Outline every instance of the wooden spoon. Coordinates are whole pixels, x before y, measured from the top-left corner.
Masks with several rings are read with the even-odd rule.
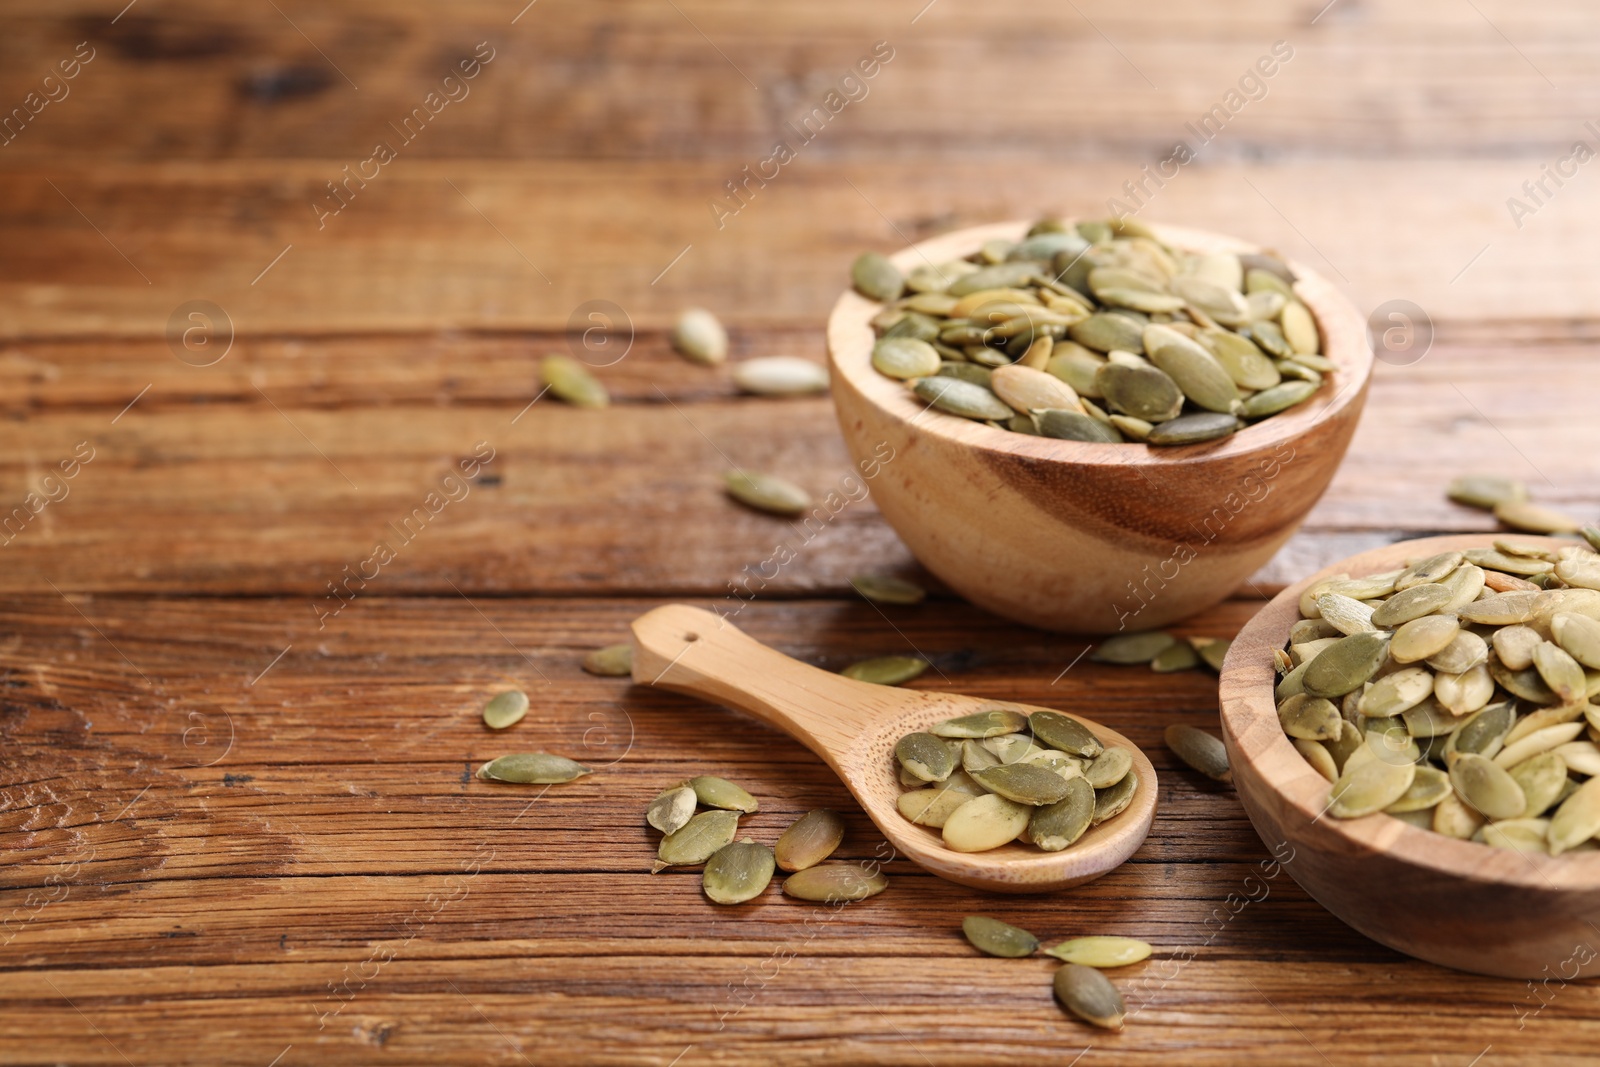
[[[893,748],[902,736],[946,719],[1002,705],[1026,712],[1042,709],[1006,702],[859,682],[798,662],[756,641],[713,613],[684,605],[666,605],[634,620],[633,680],[691,694],[745,711],[806,745],[833,769],[898,853],[939,876],[978,889],[1016,893],[1044,892],[1090,881],[1121,865],[1143,842],[1153,821],[1157,777],[1147,757],[1121,734],[1074,714],[1108,746],[1120,745],[1131,752],[1139,784],[1125,812],[1089,830],[1069,849],[1049,853],[1019,842],[981,853],[959,853],[946,848],[938,830],[915,825],[899,814],[895,802],[901,791]]]

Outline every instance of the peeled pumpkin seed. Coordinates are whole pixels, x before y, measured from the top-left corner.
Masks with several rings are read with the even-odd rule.
[[[603,408],[609,405],[609,396],[605,388],[579,361],[567,356],[548,356],[541,361],[540,376],[543,383],[555,397],[575,406],[585,408]]]
[[[593,772],[587,768],[567,758],[542,752],[503,755],[482,765],[475,774],[478,779],[520,784],[558,784],[568,782]]]
[[[785,895],[812,902],[832,903],[864,900],[885,890],[888,885],[886,877],[880,873],[871,873],[854,864],[831,864],[808,868],[790,875],[783,883],[782,890]]]
[[[1231,647],[1231,639],[1216,639],[1195,637],[1190,639],[1203,661],[1214,671],[1221,673],[1227,653]]]
[[[1413,780],[1404,793],[1384,809],[1389,815],[1421,811],[1433,808],[1453,791],[1448,775],[1434,767],[1418,765],[1415,769]]]
[[[1052,771],[1035,765],[1021,762],[977,771],[972,774],[973,779],[992,792],[1019,803],[1038,806],[1054,803],[1065,798],[1067,791],[1067,781]]]
[[[732,810],[744,813],[753,813],[759,810],[759,804],[755,797],[734,783],[716,776],[698,776],[689,780],[688,785],[695,793],[700,804],[710,808]]]
[[[1374,626],[1389,628],[1432,613],[1442,607],[1452,598],[1448,588],[1438,583],[1426,583],[1395,592],[1380,606],[1374,610],[1371,620]]]
[[[1038,409],[1080,410],[1079,400],[1073,389],[1060,379],[1043,371],[1017,365],[997,367],[991,376],[990,389],[1004,402],[1019,412],[1024,413]]]
[[[950,816],[961,806],[974,799],[972,794],[940,785],[929,788],[915,789],[900,794],[896,803],[898,812],[910,822],[938,829],[943,827]]]
[[[529,707],[529,701],[525,693],[518,690],[507,690],[498,694],[487,703],[482,712],[482,717],[485,725],[492,729],[504,729],[523,719]]]
[[[1232,776],[1226,750],[1222,741],[1210,733],[1186,724],[1171,724],[1165,728],[1164,739],[1169,749],[1191,768],[1217,781],[1232,782]]]
[[[963,743],[962,767],[968,774],[990,767],[1001,765],[1001,758],[976,742],[968,740]]]
[[[693,362],[709,365],[722,363],[726,359],[728,350],[728,337],[720,321],[709,311],[699,308],[691,308],[682,312],[675,324],[671,338],[672,346],[686,358]]]
[[[1284,337],[1296,354],[1317,354],[1320,349],[1318,331],[1314,320],[1308,309],[1297,301],[1291,301],[1284,308],[1281,314],[1280,321]]]
[[[1362,632],[1345,637],[1320,654],[1307,665],[1303,680],[1304,691],[1315,696],[1339,697],[1355,689],[1370,679],[1382,664],[1388,650],[1389,635],[1376,632]]]
[[[1506,770],[1480,755],[1456,752],[1449,756],[1449,775],[1455,791],[1468,806],[1486,818],[1492,820],[1518,818],[1526,808],[1526,798],[1521,788]]]
[[[1037,937],[1027,931],[987,916],[975,915],[965,917],[962,923],[963,934],[971,945],[987,955],[1005,958],[1020,958],[1032,955],[1040,945]]]
[[[1548,848],[1553,856],[1575,848],[1600,833],[1600,778],[1590,778],[1562,802],[1551,819],[1548,832]]]
[[[1500,522],[1519,530],[1532,533],[1553,534],[1576,533],[1581,525],[1577,520],[1554,510],[1530,503],[1525,500],[1503,500],[1494,506],[1493,513]]]
[[[617,644],[594,650],[585,655],[581,664],[583,670],[593,675],[608,677],[623,677],[630,676],[632,671],[632,644]]]
[[[1067,790],[1064,798],[1052,804],[1034,808],[1029,820],[1028,831],[1034,845],[1044,851],[1061,851],[1076,842],[1088,828],[1095,814],[1096,798],[1095,791],[1085,777],[1067,778]]]
[[[1477,710],[1488,704],[1494,694],[1494,681],[1486,666],[1480,665],[1460,674],[1438,674],[1434,680],[1434,695],[1439,704],[1455,715],[1464,715]]]
[[[952,378],[937,376],[916,379],[913,385],[915,394],[943,412],[977,420],[1007,420],[1014,411],[990,390],[982,386]]]
[[[1559,561],[1554,566],[1556,576],[1569,585],[1594,590],[1600,590],[1600,560],[1572,558]]]
[[[916,678],[926,671],[929,665],[928,661],[916,657],[900,656],[888,656],[859,661],[849,665],[839,672],[842,676],[860,681],[883,685],[899,685]]]
[[[852,282],[857,291],[870,299],[885,302],[897,299],[905,288],[905,278],[901,271],[885,256],[871,251],[859,256],[854,262],[851,269]]]
[[[1493,758],[1493,762],[1502,767],[1509,769],[1535,756],[1549,751],[1560,745],[1576,739],[1585,730],[1586,724],[1582,722],[1571,722],[1553,725],[1532,731],[1514,741],[1508,741],[1502,751]]]
[[[1402,624],[1395,630],[1390,646],[1389,655],[1396,663],[1407,664],[1424,660],[1444,650],[1461,631],[1457,619],[1447,616],[1432,615],[1414,619]]]
[[[1362,602],[1339,593],[1325,592],[1316,598],[1321,619],[1325,620],[1342,634],[1349,635],[1378,629],[1372,622],[1373,609]]]
[[[1097,825],[1122,813],[1131,803],[1137,790],[1139,781],[1137,772],[1130,769],[1127,774],[1109,788],[1097,790],[1094,811],[1090,825]]]
[[[664,791],[654,799],[647,810],[646,819],[650,825],[665,834],[670,834],[685,826],[695,812],[698,797],[692,788],[685,784]]]
[[[1102,969],[1126,966],[1142,961],[1150,956],[1153,950],[1148,943],[1132,938],[1103,935],[1073,938],[1046,949],[1046,953],[1067,963]]]
[[[658,848],[658,859],[652,873],[669,866],[691,865],[705,862],[721,848],[733,842],[738,828],[738,813],[733,811],[715,810],[696,814],[681,828],[663,838]]]
[[[1122,997],[1108,979],[1097,969],[1067,962],[1055,973],[1053,980],[1054,994],[1063,1007],[1077,1017],[1095,1026],[1112,1030],[1121,1030],[1126,1012]]]
[[[1008,764],[1020,762],[1028,756],[1046,751],[1027,735],[1017,734],[1013,735],[1001,735],[981,741],[981,745],[996,756],[1001,764]]]
[[[1209,411],[1230,414],[1235,412],[1240,402],[1237,387],[1221,365],[1203,346],[1166,326],[1152,325],[1145,328],[1142,338],[1145,351],[1154,365],[1166,372],[1192,402]]]
[[[1460,631],[1447,646],[1430,656],[1426,661],[1428,666],[1441,673],[1458,674],[1486,665],[1489,651],[1487,642],[1477,634],[1470,631]]]
[[[1505,738],[1515,722],[1516,713],[1510,701],[1491,704],[1465,719],[1452,737],[1446,754],[1453,752],[1470,753],[1492,758],[1502,749]]]
[[[1108,638],[1099,644],[1090,655],[1091,661],[1126,665],[1150,663],[1161,652],[1177,643],[1177,639],[1172,635],[1163,631],[1150,631],[1119,635]]]
[[[1552,751],[1547,751],[1510,767],[1508,773],[1522,790],[1526,801],[1522,817],[1531,818],[1540,816],[1554,804],[1567,782],[1567,765],[1560,755]]]
[[[702,888],[707,897],[717,904],[731,905],[746,902],[760,895],[769,885],[774,874],[775,864],[772,850],[747,838],[741,841],[723,846],[708,859],[702,873]]]
[[[1534,818],[1504,820],[1482,826],[1474,836],[1474,840],[1498,848],[1525,853],[1542,854],[1548,850],[1549,820]]]
[[[1052,711],[1039,711],[1029,715],[1029,724],[1035,738],[1049,746],[1074,756],[1093,758],[1101,754],[1103,745],[1088,728],[1068,716]]]
[[[930,733],[942,738],[981,739],[1023,731],[1028,728],[1028,717],[1020,712],[1003,708],[997,708],[942,721],[929,728]]]
[[[1153,366],[1133,366],[1109,362],[1099,367],[1095,377],[1096,390],[1117,412],[1151,422],[1162,422],[1176,417],[1182,410],[1184,395],[1174,380],[1163,371]]]
[[[1108,788],[1121,780],[1133,767],[1132,755],[1125,748],[1113,747],[1104,750],[1082,773],[1084,777],[1092,787],[1098,790]]]
[[[1278,710],[1280,723],[1288,737],[1312,741],[1325,741],[1340,737],[1343,719],[1337,706],[1327,699],[1302,693],[1290,697],[1280,704]]]
[[[941,361],[939,353],[927,341],[906,337],[885,337],[875,344],[872,354],[872,363],[875,369],[886,376],[902,380],[915,379],[939,373]]]
[[[1120,443],[1123,439],[1118,431],[1106,421],[1076,411],[1057,409],[1047,409],[1035,413],[1036,425],[1041,436],[1062,440],[1078,441],[1088,443]],[[1080,406],[1086,411],[1094,410],[1090,404],[1080,401]]]
[[[1360,699],[1359,706],[1362,715],[1373,717],[1389,717],[1400,714],[1416,706],[1433,694],[1435,683],[1435,676],[1425,668],[1413,667],[1400,670],[1379,679],[1366,690]]]
[[[1399,800],[1411,786],[1416,770],[1416,764],[1390,761],[1382,758],[1369,758],[1359,761],[1353,758],[1348,761],[1338,780],[1333,783],[1328,811],[1339,818],[1354,818],[1378,812]],[[1369,740],[1367,751],[1373,751]]]
[[[1331,783],[1338,779],[1339,769],[1332,754],[1323,743],[1293,738],[1292,743],[1295,748],[1316,772]]]
[[[1572,703],[1583,698],[1587,685],[1583,669],[1575,659],[1559,646],[1546,641],[1533,648],[1534,667],[1546,684],[1562,703]]]
[[[1470,840],[1486,822],[1481,815],[1467,806],[1460,798],[1452,794],[1440,802],[1434,809],[1432,824],[1433,831],[1460,840]]]
[[[946,846],[957,852],[976,852],[989,850],[1014,841],[1027,827],[1034,808],[1017,803],[995,793],[970,799],[949,816],[943,828],[943,839]]]
[[[773,850],[776,865],[785,871],[793,872],[816,866],[832,854],[842,842],[845,831],[843,820],[836,812],[828,809],[814,809],[790,825],[779,838]]]
[[[732,368],[732,377],[736,385],[745,392],[756,395],[781,397],[806,395],[827,390],[829,383],[828,369],[815,361],[791,356],[775,356],[752,359],[738,363]]]
[[[812,508],[812,499],[804,490],[790,482],[772,475],[749,471],[734,470],[724,473],[726,491],[734,499],[754,509],[781,516],[794,517]]]
[[[1450,551],[1425,558],[1407,567],[1396,580],[1395,589],[1400,590],[1416,585],[1440,581],[1458,567],[1464,560],[1464,554],[1458,551]]]
[[[1163,650],[1150,663],[1151,670],[1157,673],[1170,673],[1190,669],[1199,666],[1200,658],[1194,647],[1186,642],[1178,642]]]
[[[1600,622],[1587,616],[1566,612],[1558,612],[1551,619],[1551,630],[1556,644],[1576,662],[1586,667],[1600,669]],[[1529,649],[1529,658],[1532,663],[1532,648]],[[1502,663],[1507,662],[1502,654]],[[1535,637],[1537,632],[1529,630]]]
[[[1457,612],[1462,622],[1499,626],[1524,623],[1534,618],[1539,594],[1531,591],[1520,591],[1495,594],[1472,602],[1460,608]]]
[[[1201,443],[1225,437],[1242,428],[1244,424],[1238,419],[1230,415],[1206,412],[1183,415],[1158,425],[1153,429],[1147,439],[1148,445],[1177,446]]]
[[[853,588],[870,602],[899,605],[910,605],[922,602],[927,594],[923,588],[907,580],[888,575],[876,574],[863,574],[851,578],[850,582]]]
[[[896,744],[895,754],[903,768],[913,776],[929,782],[941,781],[947,778],[955,767],[955,761],[945,743],[933,734],[922,732],[913,732],[902,737]]]
[[[1524,500],[1528,497],[1526,486],[1518,480],[1506,477],[1490,475],[1464,475],[1453,479],[1447,490],[1448,497],[1455,502],[1491,511],[1497,504],[1507,501]]]

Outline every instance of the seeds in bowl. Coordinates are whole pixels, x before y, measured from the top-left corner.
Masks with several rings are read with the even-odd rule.
[[[997,429],[1069,440],[1168,447],[1213,441],[1308,401],[1336,366],[1324,354],[1316,318],[1295,292],[1293,272],[1272,254],[1198,253],[1168,246],[1139,223],[1042,219],[1020,241],[992,240],[964,260],[919,266],[906,276],[881,254],[865,253],[852,265],[852,286],[883,307],[871,320],[877,338],[871,363],[883,375],[902,381],[925,403],[951,416],[986,422]]]
[[[1085,725],[1058,712],[998,704],[991,709],[948,720],[902,737],[894,750],[903,791],[896,804],[902,816],[916,824],[940,830],[946,847],[959,852],[987,851],[1020,839],[1044,851],[1061,851],[1073,845],[1090,827],[1120,815],[1130,804],[1140,783],[1129,750],[1105,746]]]
[[[1440,553],[1378,575],[1326,577],[1303,591],[1287,649],[1279,656],[1276,698],[1280,724],[1308,765],[1330,782],[1327,812],[1342,819],[1385,813],[1439,833],[1506,849],[1559,854],[1600,849],[1600,710],[1589,701],[1600,694],[1600,556],[1589,544],[1502,539],[1490,547]],[[1516,500],[1515,490],[1491,479],[1452,485],[1452,498]]]

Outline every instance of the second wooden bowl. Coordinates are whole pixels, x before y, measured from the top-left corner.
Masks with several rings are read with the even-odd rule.
[[[1516,853],[1423,830],[1382,813],[1348,821],[1321,814],[1329,798],[1330,784],[1308,765],[1285,736],[1276,714],[1272,649],[1285,647],[1303,589],[1324,577],[1342,572],[1357,576],[1394,569],[1406,559],[1455,550],[1492,546],[1493,534],[1428,538],[1397,543],[1338,563],[1279,594],[1237,635],[1225,663],[1220,684],[1222,728],[1238,793],[1257,832],[1295,880],[1332,913],[1363,934],[1405,954],[1459,970],[1504,977],[1569,979],[1600,952],[1600,853],[1571,853],[1557,857]],[[1545,540],[1518,534],[1516,541],[1535,543]]]
[[[1287,540],[1328,485],[1347,448],[1366,396],[1372,358],[1363,317],[1330,283],[1297,262],[1296,292],[1319,321],[1325,354],[1338,367],[1312,399],[1217,442],[1176,448],[1075,442],[1023,435],[930,410],[901,383],[879,374],[869,362],[875,338],[870,321],[882,306],[850,290],[840,297],[829,319],[828,334],[836,411],[846,442],[881,512],[922,564],[963,597],[1000,615],[1043,628],[1082,634],[1149,629],[1204,609],[1226,598]],[[1022,237],[1026,223],[1008,223],[962,230],[930,240],[890,257],[903,269],[965,257],[989,239]],[[1257,251],[1240,241],[1199,231],[1160,226],[1159,234],[1171,246],[1198,251]]]

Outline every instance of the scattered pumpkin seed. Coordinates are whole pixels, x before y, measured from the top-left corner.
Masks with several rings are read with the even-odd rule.
[[[790,875],[783,883],[782,890],[785,895],[812,902],[835,903],[846,901],[853,902],[866,899],[884,891],[888,885],[887,879],[883,874],[870,872],[855,864],[827,864],[808,868]]]
[[[1549,534],[1576,533],[1581,525],[1578,521],[1552,509],[1533,504],[1525,500],[1503,500],[1494,506],[1493,511],[1496,518],[1507,526],[1528,532]]]
[[[588,673],[599,676],[621,677],[632,675],[632,645],[627,643],[608,646],[587,653],[582,660],[582,668]]]
[[[540,376],[543,383],[555,397],[575,406],[586,408],[603,408],[609,404],[609,396],[603,385],[579,361],[567,356],[552,355],[544,358],[540,366]]]
[[[726,490],[734,499],[754,509],[781,516],[792,517],[802,514],[812,507],[813,500],[804,490],[790,482],[772,475],[732,469],[724,474]]]
[[[748,814],[759,811],[759,802],[748,792],[734,783],[716,776],[698,776],[689,780],[688,785],[695,793],[700,804],[710,808],[730,810]]]
[[[593,772],[587,768],[567,758],[542,752],[503,755],[482,765],[475,774],[479,779],[521,784],[558,784],[568,782]]]
[[[683,827],[663,837],[658,848],[658,859],[652,870],[653,874],[668,866],[692,865],[705,862],[720,849],[734,841],[738,827],[738,813],[734,811],[714,810],[695,814]]]
[[[1068,962],[1055,973],[1053,980],[1053,990],[1060,1004],[1078,1018],[1095,1026],[1112,1030],[1122,1030],[1126,1009],[1123,999],[1112,984],[1098,969]]]
[[[1150,663],[1158,654],[1177,643],[1177,639],[1172,635],[1163,631],[1149,631],[1119,635],[1108,638],[1099,644],[1090,655],[1091,661],[1126,665]]]
[[[693,788],[685,783],[663,791],[651,803],[646,814],[647,823],[664,834],[671,834],[686,825],[695,812],[698,797]]]
[[[772,850],[747,838],[718,849],[706,862],[702,875],[703,892],[715,903],[729,905],[747,902],[764,892],[773,877],[775,864]]]
[[[828,369],[815,361],[789,356],[773,356],[742,361],[732,367],[732,376],[735,384],[744,391],[755,395],[784,397],[806,395],[824,391],[829,387]]]
[[[1032,955],[1040,945],[1037,937],[1027,931],[988,916],[974,915],[965,917],[962,923],[963,934],[972,946],[990,956],[1006,958],[1020,958]]]
[[[726,331],[714,314],[702,308],[690,308],[681,313],[674,326],[671,339],[673,347],[683,356],[693,362],[707,365],[720,364],[726,359],[728,351],[728,339]]]
[[[529,701],[525,693],[519,690],[507,690],[498,694],[489,701],[483,709],[482,716],[485,725],[492,729],[504,729],[523,719],[529,707]]]
[[[852,587],[870,602],[900,605],[910,605],[922,602],[927,594],[923,588],[910,581],[889,575],[875,574],[863,574],[850,579]]]
[[[1186,724],[1171,724],[1165,728],[1164,739],[1169,749],[1191,768],[1215,780],[1227,783],[1232,783],[1232,775],[1225,746],[1221,740],[1208,732]]]
[[[1186,642],[1177,642],[1163,650],[1151,661],[1150,666],[1155,673],[1172,673],[1197,667],[1200,662],[1199,654],[1192,645]]]
[[[817,865],[830,856],[842,842],[845,831],[843,820],[836,812],[828,809],[814,809],[790,825],[779,838],[773,850],[777,866],[788,872],[800,871]]]

